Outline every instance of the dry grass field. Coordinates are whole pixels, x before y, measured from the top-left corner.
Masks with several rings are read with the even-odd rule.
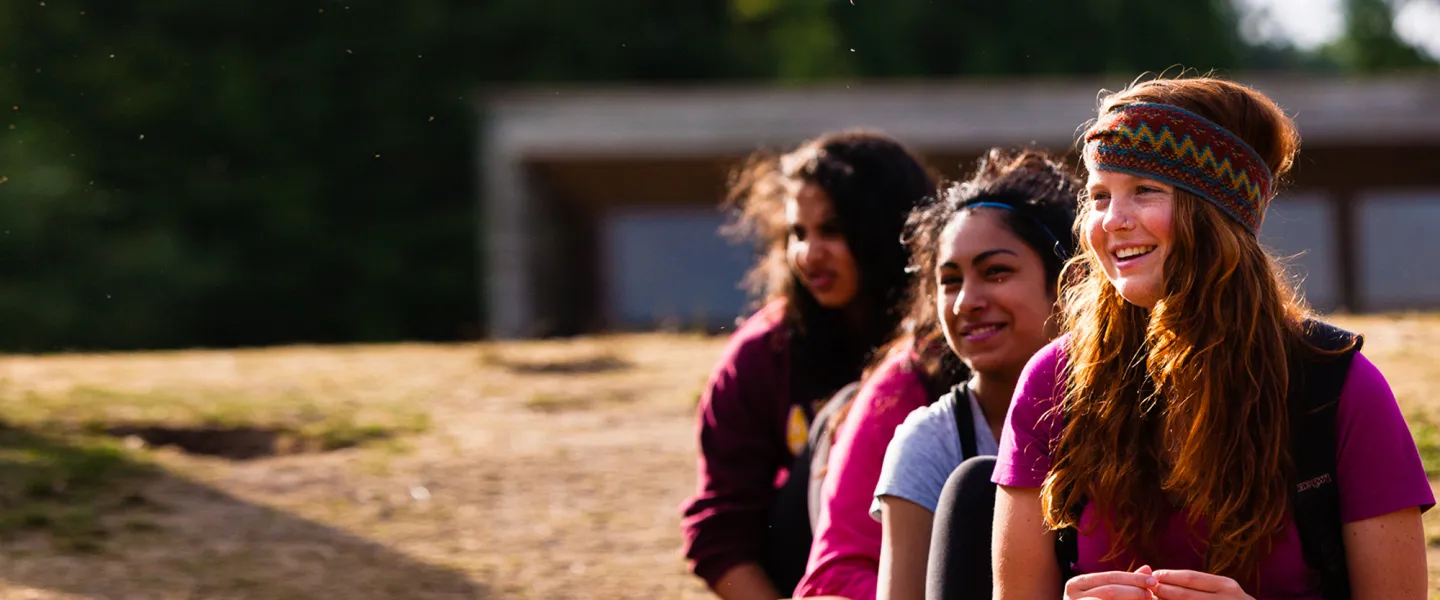
[[[705,598],[704,588],[686,574],[679,552],[677,506],[694,485],[692,423],[694,402],[724,339],[655,333],[547,342],[282,348],[234,351],[0,357],[0,598],[347,598]],[[1368,334],[1367,354],[1388,374],[1432,467],[1440,467],[1440,316],[1337,318],[1337,322]],[[1440,540],[1440,516],[1431,515],[1432,536]]]

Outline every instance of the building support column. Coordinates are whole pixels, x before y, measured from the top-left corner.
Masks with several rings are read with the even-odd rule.
[[[507,148],[500,145],[504,141],[497,129],[505,125],[493,119],[487,119],[481,124],[478,172],[481,176],[478,214],[481,221],[479,245],[480,263],[483,269],[479,292],[488,335],[497,339],[515,339],[526,336],[534,319],[533,252],[534,219],[530,187],[523,162]]]
[[[1354,187],[1337,187],[1333,190],[1332,199],[1335,217],[1334,222],[1334,239],[1336,243],[1336,252],[1339,299],[1339,307],[1346,312],[1357,313],[1365,310],[1359,295],[1359,273],[1358,212],[1358,195]]]

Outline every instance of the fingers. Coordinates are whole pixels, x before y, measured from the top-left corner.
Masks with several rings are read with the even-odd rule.
[[[1066,598],[1091,600],[1148,600],[1153,597],[1149,590],[1158,583],[1155,577],[1147,573],[1135,572],[1112,571],[1080,575],[1069,580],[1066,585]]]
[[[1067,582],[1066,589],[1086,590],[1108,585],[1116,585],[1140,588],[1154,587],[1159,582],[1155,576],[1147,573],[1116,571],[1094,573],[1078,575]]]
[[[1153,574],[1162,584],[1177,588],[1185,588],[1190,590],[1220,594],[1231,594],[1243,591],[1236,581],[1230,578],[1192,570],[1159,570]],[[1163,598],[1170,598],[1162,593]]]
[[[1155,593],[1155,597],[1161,600],[1207,600],[1215,598],[1215,594],[1211,592],[1200,591],[1184,587],[1163,583],[1157,586]]]
[[[1080,575],[1067,582],[1065,588],[1065,599],[1072,600],[1207,600],[1217,597],[1234,598],[1249,598],[1235,580],[1225,577],[1192,570],[1164,570],[1154,571],[1148,566],[1143,566],[1134,572],[1114,571]]]
[[[1129,586],[1108,585],[1097,588],[1086,590],[1076,595],[1067,593],[1066,600],[1151,600],[1155,598],[1148,589]]]

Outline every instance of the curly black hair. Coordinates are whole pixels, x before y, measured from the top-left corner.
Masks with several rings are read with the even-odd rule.
[[[1002,205],[1001,220],[1015,235],[1039,254],[1054,292],[1066,262],[1074,255],[1078,242],[1073,226],[1082,187],[1072,170],[1055,158],[1039,150],[1012,151],[992,147],[979,161],[975,172],[967,181],[951,183],[933,200],[918,208],[908,217],[904,239],[912,259],[908,270],[916,275],[906,300],[905,327],[895,335],[897,342],[909,344],[920,357],[919,365],[928,380],[948,386],[967,376],[966,368],[946,345],[935,301],[938,294],[938,285],[934,275],[942,230],[962,212],[984,206]]]
[[[908,214],[936,191],[935,178],[918,155],[893,138],[879,131],[856,129],[823,134],[782,155],[764,151],[751,155],[732,176],[725,206],[734,215],[726,230],[732,236],[751,239],[758,244],[761,256],[746,278],[758,305],[782,298],[787,304],[786,318],[796,336],[792,350],[795,366],[816,362],[815,371],[855,374],[898,325],[898,308],[910,286],[908,250],[901,240]],[[856,299],[861,313],[872,316],[860,325],[847,321],[841,310],[823,308],[793,272],[787,257],[788,232],[784,220],[784,200],[795,181],[817,185],[828,194],[859,273],[860,290]]]

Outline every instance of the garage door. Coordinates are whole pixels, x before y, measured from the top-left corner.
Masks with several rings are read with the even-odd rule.
[[[717,233],[725,218],[713,208],[693,209],[615,210],[604,218],[601,275],[605,298],[605,314],[611,326],[630,329],[659,327],[704,328],[714,331],[731,326],[747,304],[747,296],[739,285],[752,260],[753,252],[749,245],[730,243]]]

